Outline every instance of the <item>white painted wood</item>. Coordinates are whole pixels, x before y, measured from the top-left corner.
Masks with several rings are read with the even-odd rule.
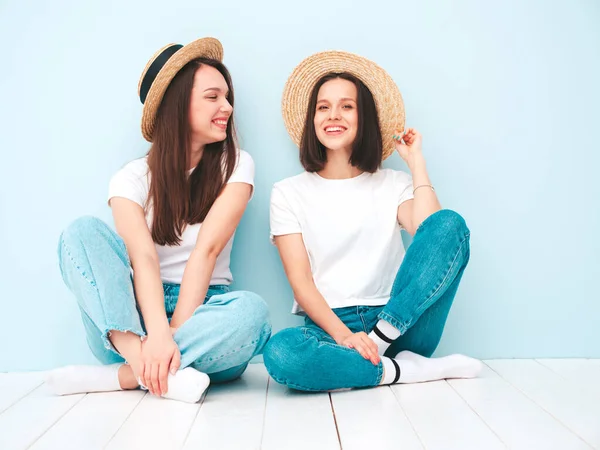
[[[340,446],[331,407],[330,396],[326,393],[308,393],[291,390],[270,379],[269,381],[262,446],[262,450],[317,450],[339,450]]]
[[[164,450],[181,448],[200,407],[200,403],[192,404],[161,398],[147,393],[105,448],[117,450],[128,449],[157,449]]]
[[[537,359],[537,361],[563,377],[572,381],[591,380],[600,381],[600,360],[588,359]]]
[[[76,450],[85,449],[102,449],[116,433],[145,395],[145,391],[137,390],[89,394],[69,411],[40,438],[34,444],[31,449],[39,450],[46,449],[50,450],[57,449],[65,450],[70,449]]]
[[[472,450],[484,449],[489,450],[506,448],[502,442],[453,389],[449,384],[444,381],[410,384],[399,384],[391,387],[398,400],[424,445],[429,450]]]
[[[235,450],[260,449],[266,401],[268,378],[266,370],[262,364],[250,364],[240,379],[230,383],[211,386],[193,425],[183,449],[195,450],[199,449],[224,450],[237,449]]]
[[[45,385],[42,385],[4,411],[0,416],[0,449],[6,450],[26,448],[32,444],[84,397],[84,394],[65,396],[56,396],[50,393]]]
[[[45,372],[30,372],[28,373],[2,373],[0,377],[0,414],[22,398],[41,385],[44,381]]]
[[[600,403],[597,398],[588,395],[578,387],[576,383],[565,379],[556,373],[534,360],[495,360],[486,362],[490,367],[502,377],[577,434],[589,444],[596,448],[600,448]]]
[[[408,419],[390,388],[386,386],[375,388],[330,393],[334,408],[335,416],[343,450],[362,450],[371,448],[379,450],[408,450],[417,449],[422,450],[423,446]]]
[[[501,439],[511,449],[517,449],[529,450],[533,449],[556,450],[570,449],[568,450],[591,449],[588,445],[575,434],[500,377],[487,366],[479,378],[470,380],[448,380],[448,382],[469,405]]]

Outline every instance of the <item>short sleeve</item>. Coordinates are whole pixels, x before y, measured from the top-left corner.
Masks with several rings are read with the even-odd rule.
[[[270,204],[270,238],[273,243],[273,237],[290,234],[301,233],[302,231],[299,221],[281,187],[277,185],[272,188]]]
[[[398,206],[405,202],[414,198],[413,191],[413,181],[411,176],[405,172],[399,171],[395,172],[396,178],[395,183],[396,191],[398,194],[398,199],[397,204]]]
[[[238,160],[235,168],[227,183],[234,183],[239,182],[248,184],[252,186],[252,190],[251,199],[254,192],[254,187],[255,165],[253,159],[250,154],[240,149]]]
[[[109,185],[108,201],[115,197],[119,197],[126,198],[144,207],[148,194],[147,172],[148,172],[147,164],[144,157],[144,159],[135,160],[126,165],[111,178]]]

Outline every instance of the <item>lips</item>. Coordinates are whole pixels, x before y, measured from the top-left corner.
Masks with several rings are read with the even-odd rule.
[[[331,126],[326,126],[324,130],[327,135],[335,136],[344,133],[347,129],[348,128],[342,126],[336,125],[337,126],[329,125]]]
[[[223,118],[220,118],[212,120],[212,123],[219,128],[223,129],[224,131],[227,127],[228,119]]]

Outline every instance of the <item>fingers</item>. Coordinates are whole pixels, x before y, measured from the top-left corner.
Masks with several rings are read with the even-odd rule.
[[[154,362],[151,366],[151,376],[150,383],[152,387],[151,393],[155,395],[160,395],[159,374],[159,364],[155,363]]]
[[[362,341],[355,343],[354,347],[364,359],[369,360],[371,359],[370,354],[367,347],[366,346]]]
[[[140,361],[140,363],[138,367],[138,378],[139,376],[138,382],[141,384],[145,387],[147,387],[147,383],[145,377],[145,366],[144,362]]]
[[[169,363],[164,363],[164,362],[160,364],[160,366],[158,374],[159,380],[159,388],[160,390],[159,395],[167,394],[168,390],[168,379],[167,379],[169,371]]]
[[[151,363],[146,363],[144,366],[144,375],[143,380],[144,378],[144,384],[148,390],[148,391],[152,393],[153,391],[152,383],[151,379],[152,375],[151,373],[152,367]]]
[[[369,352],[370,358],[369,358],[372,363],[376,365],[380,362],[380,357],[378,353],[379,350],[377,346],[372,339],[371,339],[366,335],[362,336],[360,336]]]
[[[345,345],[349,348],[355,349],[364,359],[369,360],[372,364],[376,365],[380,363],[380,358],[378,354],[378,349],[376,344],[363,332],[353,335],[352,340]]]
[[[170,366],[170,372],[173,376],[179,370],[181,363],[181,357],[180,352],[178,349],[173,356]]]

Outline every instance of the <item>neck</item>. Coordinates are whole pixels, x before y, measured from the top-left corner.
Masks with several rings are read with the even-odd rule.
[[[323,170],[317,173],[324,178],[331,179],[344,179],[353,178],[361,174],[362,172],[359,168],[352,166],[349,161],[352,149],[345,149],[333,150],[327,149],[327,161]]]
[[[205,145],[201,143],[192,141],[190,148],[191,153],[190,155],[188,171],[196,167],[200,161],[202,157]]]

